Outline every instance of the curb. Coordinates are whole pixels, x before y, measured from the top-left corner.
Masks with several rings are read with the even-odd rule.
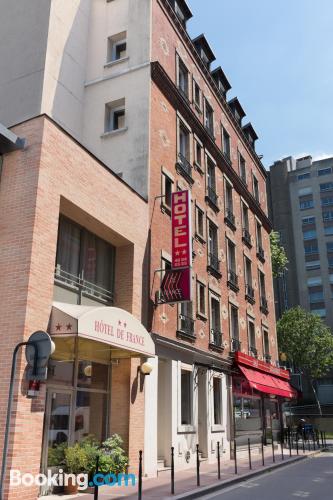
[[[284,460],[279,463],[271,464],[260,469],[256,471],[250,472],[240,476],[220,482],[217,482],[211,485],[196,489],[181,495],[177,495],[172,497],[174,500],[202,498],[204,496],[216,492],[220,490],[225,489],[238,483],[241,483],[253,478],[270,472],[274,470],[294,464],[300,461],[305,460],[321,453],[327,450],[318,450],[312,452],[305,455],[297,456],[293,458],[289,458]]]

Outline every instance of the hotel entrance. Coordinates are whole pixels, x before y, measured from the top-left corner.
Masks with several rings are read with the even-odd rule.
[[[130,314],[118,308],[106,307],[90,307],[58,303],[54,303],[50,323],[50,332],[56,348],[49,362],[48,371],[42,459],[42,471],[59,466],[57,451],[61,445],[69,446],[88,438],[101,443],[114,434],[119,434],[123,441],[125,453],[129,454],[131,446],[130,439],[131,411],[137,401],[143,402],[144,385],[139,375],[140,365],[149,358],[154,357],[155,349],[152,339],[141,323]],[[133,363],[137,369],[133,377]]]

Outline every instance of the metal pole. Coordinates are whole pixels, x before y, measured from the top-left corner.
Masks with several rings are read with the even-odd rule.
[[[289,443],[289,455],[291,458],[292,454],[291,443],[291,439],[290,432],[289,433],[288,439]]]
[[[249,469],[252,470],[251,452],[251,449],[250,438],[248,438],[248,449],[249,465]]]
[[[302,441],[303,455],[305,452],[305,442],[304,435],[304,431],[302,431]]]
[[[174,447],[171,447],[171,494],[175,494],[174,474]]]
[[[316,447],[315,449],[315,438],[314,431],[312,431],[313,445],[313,449],[315,452]]]
[[[221,479],[221,475],[220,462],[220,442],[217,442],[217,454],[218,470],[218,479]]]
[[[324,440],[325,448],[327,448],[326,433],[326,431],[324,431]]]
[[[283,438],[281,438],[281,444],[280,442],[281,446],[281,459],[284,460],[284,456],[283,443]]]
[[[265,464],[264,455],[264,438],[262,435],[261,440],[261,445],[262,461],[262,466],[266,465]]]
[[[196,461],[197,479],[197,486],[200,486],[200,467],[199,450],[199,444],[197,444],[196,447]]]
[[[141,449],[139,452],[139,462],[138,487],[138,500],[141,500],[142,498],[142,453],[143,453]]]
[[[2,459],[1,475],[0,482],[0,500],[4,500],[3,492],[6,472],[8,451],[9,444],[10,426],[14,388],[15,377],[17,358],[18,352],[20,347],[30,345],[34,346],[35,352],[33,374],[35,375],[37,372],[38,348],[36,343],[32,342],[21,342],[15,346],[13,353],[12,362],[11,373],[9,385],[9,390],[6,421],[5,429],[3,450]]]
[[[324,444],[323,431],[320,431],[321,437],[322,446],[324,449]]]
[[[274,445],[273,430],[272,431],[272,455],[273,463],[275,463],[275,454]]]
[[[234,456],[235,474],[239,473],[238,472],[237,461],[237,451],[236,440],[234,440]]]
[[[296,450],[298,456],[299,454],[299,449],[298,440],[298,436],[297,434],[296,443]]]
[[[94,491],[94,500],[98,500],[99,488],[97,484],[95,484]],[[96,460],[95,474],[97,475],[98,474],[99,464],[99,455],[97,455]]]

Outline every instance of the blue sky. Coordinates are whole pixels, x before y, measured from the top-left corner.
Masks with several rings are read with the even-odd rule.
[[[264,155],[263,162],[266,167],[284,156],[293,155],[297,157],[310,153],[315,158],[333,156],[333,0],[187,0],[194,16],[187,27],[192,37],[204,32],[218,60],[213,64],[222,66],[232,86],[228,99],[237,95],[247,115],[243,120],[251,121],[260,139],[257,143],[257,152]]]

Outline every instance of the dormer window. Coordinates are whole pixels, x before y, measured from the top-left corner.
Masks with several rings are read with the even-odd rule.
[[[186,22],[192,17],[192,13],[189,8],[185,0],[169,0],[169,2],[178,18],[185,29],[186,27]]]
[[[204,35],[200,35],[192,41],[202,61],[209,70],[212,62],[216,59],[214,54],[207,41]]]
[[[220,92],[224,98],[225,100],[227,92],[231,89],[231,86],[224,73],[221,67],[219,67],[214,70],[213,70],[211,74]]]
[[[237,97],[235,97],[228,102],[229,107],[236,120],[241,127],[242,125],[242,120],[245,116],[246,114],[241,105]]]
[[[244,133],[252,148],[255,150],[255,143],[258,138],[258,137],[251,123],[249,123],[242,127]]]

